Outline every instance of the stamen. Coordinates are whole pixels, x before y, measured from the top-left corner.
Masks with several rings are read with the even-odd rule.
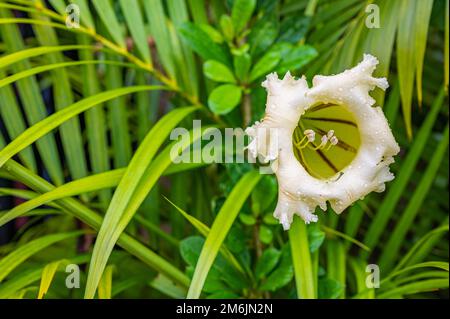
[[[307,137],[309,142],[314,142],[315,138],[315,131],[311,130],[312,129],[308,129],[304,131],[304,135]]]
[[[295,143],[295,146],[300,149],[301,149],[305,148],[308,144],[314,142],[315,138],[315,133],[313,130],[309,129],[308,129],[304,131],[304,136],[299,142]],[[306,144],[305,142],[306,139]]]
[[[330,143],[326,150],[327,151],[333,146],[338,144],[339,141],[337,137],[336,136],[332,136],[329,141]]]
[[[321,149],[325,147],[328,141],[328,137],[325,135],[324,134],[321,138],[321,142],[320,145],[319,145],[316,147],[312,149],[315,150]]]
[[[329,130],[327,134],[327,138],[330,139],[334,136],[334,130]]]
[[[302,148],[305,147],[300,145],[307,139],[307,136],[305,136],[298,142],[293,144],[298,148]],[[307,141],[306,145],[308,143]]]

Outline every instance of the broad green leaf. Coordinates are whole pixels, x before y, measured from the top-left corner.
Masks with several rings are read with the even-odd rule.
[[[281,59],[281,57],[280,52],[276,51],[269,51],[254,65],[250,73],[249,77],[249,81],[252,82],[263,76],[267,75],[270,72],[277,66]]]
[[[257,171],[251,171],[242,177],[233,189],[217,215],[214,221],[209,234],[208,234],[197,264],[195,270],[187,296],[188,299],[196,299],[200,297],[201,291],[209,271],[226,236],[241,208],[251,191],[256,185],[261,177]]]
[[[184,39],[194,51],[200,55],[205,61],[210,60],[215,60],[222,63],[226,65],[230,65],[228,56],[224,49],[213,41],[200,27],[190,22],[186,22],[178,28],[181,35]]]
[[[255,276],[257,279],[261,279],[266,276],[272,271],[279,261],[281,256],[281,252],[278,250],[274,248],[269,248],[265,250],[261,256],[257,261],[255,271]]]
[[[242,92],[241,88],[235,85],[231,84],[225,84],[215,88],[211,93],[208,99],[208,104],[213,113],[221,115],[222,114],[226,114],[232,111],[239,103],[241,99]]]
[[[321,299],[335,299],[339,297],[342,293],[343,289],[343,286],[337,281],[332,279],[326,278],[320,278],[318,282],[318,298]]]
[[[227,41],[229,41],[229,42],[233,40],[235,34],[234,29],[233,23],[231,17],[225,14],[221,16],[220,21],[220,25],[222,32],[222,33]]]
[[[258,184],[253,191],[251,195],[252,201],[251,205],[253,213],[256,215],[258,215],[266,211],[274,201],[277,195],[278,189],[276,179],[271,175],[266,175],[268,176],[263,176],[261,180]]]
[[[243,53],[245,54],[236,55],[234,56],[233,63],[234,67],[234,71],[238,79],[242,81],[246,81],[248,73],[250,69],[251,65],[251,56],[247,53]]]
[[[245,225],[250,226],[254,225],[256,222],[256,221],[255,217],[249,214],[246,214],[242,213],[238,215],[241,222]]]
[[[241,32],[244,28],[249,20],[256,6],[256,0],[235,0],[233,4],[231,15],[232,21],[237,34]]]
[[[263,282],[261,286],[260,285],[260,290],[267,291],[274,291],[285,286],[293,280],[294,274],[294,269],[292,263],[291,251],[288,245],[284,245],[281,254],[280,261],[274,270],[267,277]]]
[[[293,47],[286,56],[283,56],[280,63],[277,67],[277,72],[284,75],[288,70],[292,72],[299,69],[307,64],[315,58],[318,54],[316,50],[312,47],[307,45],[302,45],[297,47]]]
[[[213,60],[209,60],[204,63],[203,67],[203,71],[206,77],[217,82],[236,83],[236,81],[233,74],[227,66],[219,62]]]
[[[307,227],[308,239],[308,241],[310,249],[310,252],[313,253],[317,251],[320,247],[325,239],[325,234],[320,228],[318,224],[312,224]]]
[[[273,239],[273,234],[272,229],[265,225],[261,225],[259,229],[259,238],[261,242],[267,245],[271,243]]]

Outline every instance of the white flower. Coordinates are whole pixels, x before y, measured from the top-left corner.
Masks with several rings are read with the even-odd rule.
[[[261,122],[257,122],[245,131],[252,138],[247,150],[255,157],[259,156],[265,162],[275,160],[277,169],[275,173],[279,184],[278,202],[274,214],[285,230],[289,229],[294,214],[298,214],[306,223],[316,222],[318,217],[314,213],[317,206],[326,211],[327,201],[336,213],[340,214],[347,207],[372,191],[381,192],[385,190],[385,183],[395,178],[389,170],[389,165],[394,162],[393,158],[400,150],[393,136],[388,123],[380,107],[372,107],[375,101],[368,93],[376,87],[384,90],[389,86],[386,78],[373,78],[372,74],[378,62],[377,58],[366,54],[362,62],[355,67],[340,74],[329,76],[316,75],[313,79],[313,86],[309,88],[304,76],[296,81],[288,72],[281,81],[275,73],[268,75],[262,85],[268,92],[265,117]],[[293,146],[293,135],[301,117],[309,108],[319,104],[333,104],[345,108],[354,118],[359,134],[360,144],[351,162],[331,177],[319,178],[311,175],[294,154],[294,147],[326,151],[332,147],[339,146],[340,138],[333,128],[316,138],[317,133],[310,129],[303,132],[304,138]],[[318,146],[312,147],[311,143],[319,140]]]

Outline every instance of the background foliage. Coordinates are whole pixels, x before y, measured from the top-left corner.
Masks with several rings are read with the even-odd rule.
[[[363,1],[359,0],[164,0],[48,0],[0,0],[0,186],[0,298],[198,298],[448,298],[448,34],[448,0]],[[319,223],[306,226],[296,218],[291,230],[285,233],[272,216],[278,188],[274,176],[261,176],[251,164],[170,164],[168,134],[176,125],[192,129],[192,119],[202,119],[203,131],[189,131],[193,139],[198,139],[212,127],[244,127],[263,116],[266,93],[259,85],[268,72],[314,75],[338,73],[360,61],[363,53],[371,53],[381,60],[375,75],[388,77],[391,87],[386,93],[374,91],[378,104],[382,106],[402,150],[393,167],[396,177],[383,194],[371,194],[338,216],[331,212],[319,212]],[[67,264],[81,265],[81,289],[67,289],[65,285]],[[66,6],[71,2],[80,6],[81,28],[66,28]],[[379,264],[381,271],[380,289],[366,288],[367,264]],[[368,4],[378,6],[381,28],[366,28]]]

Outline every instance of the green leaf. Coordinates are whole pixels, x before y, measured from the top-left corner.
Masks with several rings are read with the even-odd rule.
[[[231,41],[233,40],[235,34],[234,33],[234,28],[232,20],[228,15],[225,14],[221,16],[220,21],[220,26],[223,34],[226,40],[230,42]]]
[[[250,226],[254,225],[256,222],[256,220],[252,215],[248,214],[242,213],[238,215],[241,222],[245,225]]]
[[[43,46],[21,50],[20,51],[11,53],[0,57],[0,67],[5,68],[10,65],[24,60],[28,58],[34,57],[54,52],[68,51],[72,50],[83,49],[94,49],[94,46],[84,45],[60,45],[58,46]]]
[[[203,67],[203,71],[206,77],[217,82],[236,83],[236,81],[233,74],[229,68],[225,65],[219,62],[213,60],[209,60],[204,63]]]
[[[256,80],[262,76],[264,76],[271,72],[278,64],[280,62],[281,58],[280,52],[271,50],[264,55],[253,67],[250,73],[249,79],[250,83]]]
[[[295,215],[291,225],[291,229],[288,231],[291,250],[292,257],[292,261],[294,268],[297,293],[297,297],[303,299],[314,299],[316,296],[316,291],[314,275],[311,258],[310,248],[308,238],[307,226],[301,218]]]
[[[319,249],[323,242],[325,238],[325,234],[320,228],[318,224],[314,223],[315,224],[310,224],[307,228],[308,236],[308,240],[311,254],[315,252]]]
[[[149,28],[152,36],[155,40],[157,52],[162,64],[169,75],[174,79],[176,72],[173,56],[173,49],[171,45],[171,41],[168,28],[166,21],[166,17],[162,0],[155,0],[153,1],[143,1],[144,8],[146,13],[147,19],[149,23]]]
[[[250,53],[252,57],[256,57],[264,52],[273,44],[276,39],[278,35],[279,27],[277,18],[267,18],[263,16],[258,22],[258,23],[253,26],[248,40],[251,46]]]
[[[242,81],[245,81],[246,79],[251,66],[251,56],[247,53],[242,53],[244,54],[235,55],[234,58],[233,62],[234,66],[234,71],[238,79]]]
[[[166,200],[177,209],[177,211],[181,213],[191,224],[191,225],[195,227],[197,231],[205,237],[207,237],[210,231],[210,228],[206,225],[201,222],[201,221],[190,215],[184,211],[172,202],[167,198],[165,197]],[[238,261],[237,261],[233,255],[227,248],[224,244],[220,249],[220,250],[223,255],[229,262],[232,265],[240,272],[245,273]]]
[[[232,21],[237,34],[241,32],[244,28],[251,17],[256,5],[256,0],[235,0],[233,4],[231,16]]]
[[[113,272],[116,266],[112,265],[108,265],[105,269],[101,278],[99,282],[98,289],[98,295],[99,299],[111,299],[112,289],[112,282]]]
[[[273,238],[273,234],[272,230],[268,227],[264,225],[261,225],[259,229],[259,238],[261,242],[265,244],[269,244],[272,242]]]
[[[209,271],[226,236],[241,208],[253,188],[258,182],[261,177],[257,171],[252,171],[245,174],[239,181],[233,189],[217,215],[215,220],[207,237],[198,261],[188,293],[187,298],[190,299],[195,299],[199,298],[203,286]]]
[[[231,84],[226,84],[216,87],[211,93],[208,99],[208,103],[209,107],[214,113],[219,115],[226,114],[232,111],[239,103],[241,99],[242,92],[241,88],[235,85]]]
[[[210,60],[215,60],[229,66],[229,59],[224,49],[217,44],[198,26],[190,22],[186,22],[179,27],[179,31],[181,35],[190,47],[204,59],[205,61]]]
[[[93,0],[92,2],[98,14],[104,25],[114,40],[121,48],[126,48],[125,44],[124,37],[121,32],[122,30],[116,17],[117,17],[111,4],[110,0]]]
[[[176,285],[169,279],[165,276],[158,274],[155,279],[153,279],[149,285],[170,297],[177,299],[183,299],[185,296],[185,291],[178,286]]]
[[[27,259],[41,250],[55,243],[69,238],[78,236],[82,234],[82,231],[77,231],[75,232],[47,235],[39,238],[29,242],[19,247],[14,250],[8,255],[4,257],[0,261],[0,282],[4,280],[8,274],[21,264]]]
[[[346,255],[345,248],[342,242],[337,240],[328,240],[326,245],[327,261],[327,270],[328,278],[332,279],[340,283],[344,288],[346,283]],[[345,289],[343,289],[340,297],[345,299]]]
[[[135,239],[127,234],[121,234],[117,244],[149,266],[164,274],[182,286],[187,287],[189,283],[189,279],[179,270],[166,260]],[[8,171],[16,180],[41,193],[48,192],[56,188],[52,184],[28,170],[13,160],[10,160],[4,165],[4,169]],[[99,214],[74,199],[69,198],[59,200],[58,203],[64,212],[79,219],[97,231],[101,227],[102,218]],[[169,151],[157,156],[162,158],[167,157],[170,164]]]
[[[261,279],[267,275],[272,271],[279,261],[281,256],[281,252],[278,250],[274,248],[269,248],[265,250],[261,256],[257,261],[255,271],[255,277],[260,280]]]
[[[40,267],[38,268],[28,269],[21,272],[0,286],[0,298],[5,299],[13,295],[22,288],[26,287],[36,281],[40,278],[42,272],[42,268]]]
[[[449,281],[447,277],[447,279],[432,279],[421,281],[416,282],[408,284],[395,288],[391,289],[386,292],[377,295],[377,298],[383,299],[388,298],[393,296],[404,295],[409,295],[418,293],[422,292],[433,291],[440,289],[448,289],[449,285]]]
[[[312,47],[307,45],[302,45],[300,46],[292,48],[287,55],[283,55],[280,63],[277,67],[277,72],[283,74],[288,71],[292,72],[299,69],[314,59],[319,53]]]
[[[341,294],[343,290],[343,286],[337,281],[332,279],[326,278],[321,278],[318,282],[318,298],[321,299],[334,299],[338,298]]]
[[[407,233],[411,228],[412,224],[428,193],[434,181],[444,156],[447,154],[449,135],[449,127],[448,123],[443,133],[439,144],[433,153],[430,163],[428,165],[411,198],[403,212],[388,240],[379,259],[379,264],[381,269],[388,270],[393,265]]]
[[[401,0],[401,4],[400,17],[398,18],[397,47],[397,65],[399,80],[403,114],[408,137],[412,138],[411,114],[413,89],[416,58],[416,51],[412,49],[414,46],[414,36],[415,32],[414,27],[415,10],[416,2],[411,2],[407,0]]]
[[[164,89],[164,87],[152,86],[135,86],[133,87],[121,88],[100,93],[96,95],[86,98],[67,107],[45,118],[28,129],[13,141],[0,151],[0,167],[4,165],[7,160],[61,124],[84,111],[98,104],[117,97],[128,94],[141,91],[149,90]]]
[[[427,36],[429,23],[432,10],[433,6],[433,0],[423,0],[417,2],[415,13],[414,29],[415,31],[415,40],[414,51],[416,51],[415,59],[416,71],[416,78],[417,96],[419,105],[423,104],[422,103],[422,75],[425,52],[427,41]]]
[[[219,44],[223,43],[224,40],[222,35],[218,30],[211,26],[207,24],[200,24],[199,27],[202,30],[210,37],[212,41]]]
[[[157,151],[171,131],[179,122],[189,114],[198,109],[197,107],[186,107],[173,110],[157,122],[144,139],[136,151],[127,168],[118,186],[110,203],[98,235],[94,248],[88,275],[85,294],[85,298],[93,298],[99,281],[110,254],[118,238],[156,181],[159,175],[146,171]],[[170,164],[163,164],[161,174]],[[151,174],[153,180],[149,178]],[[144,183],[140,185],[141,180]]]
[[[285,286],[293,280],[294,274],[294,270],[292,264],[291,252],[289,248],[289,245],[285,245],[282,250],[281,254],[281,258],[279,263],[275,269],[267,278],[260,287],[261,290],[266,291],[274,291]]]
[[[134,1],[120,0],[120,5],[122,10],[124,14],[125,19],[130,30],[131,35],[137,48],[139,52],[146,62],[151,64],[151,57],[142,15],[141,14],[141,9],[138,1]]]
[[[49,288],[54,276],[61,264],[67,263],[67,261],[65,260],[59,260],[48,264],[43,268],[42,272],[40,285],[37,299],[42,299],[43,297],[47,292]]]
[[[252,201],[251,203],[252,211],[255,215],[259,215],[261,213],[265,212],[276,198],[278,190],[276,179],[273,176],[267,175],[262,177],[260,183],[256,186],[251,195]]]
[[[370,248],[374,247],[390,218],[407,185],[431,133],[433,126],[443,102],[445,93],[443,87],[434,101],[430,111],[427,116],[415,138],[415,139],[406,157],[403,162],[400,170],[392,184],[390,185],[390,189],[384,197],[370,226],[364,237],[364,243]],[[367,257],[367,252],[362,254]]]

